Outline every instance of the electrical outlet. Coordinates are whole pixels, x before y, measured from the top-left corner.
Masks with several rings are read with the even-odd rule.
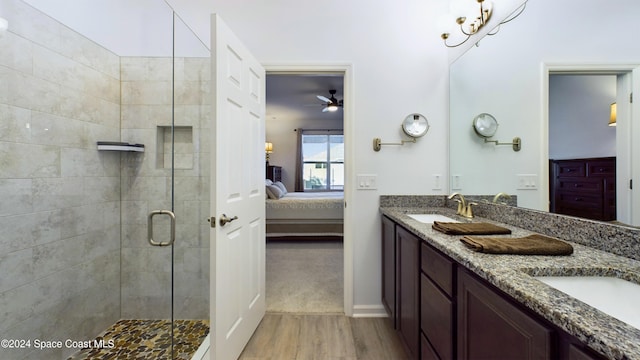
[[[373,174],[361,174],[357,175],[357,189],[362,190],[373,190],[377,189],[377,175]]]
[[[518,174],[517,177],[517,189],[520,190],[536,190],[537,188],[537,178],[538,178],[536,174]]]

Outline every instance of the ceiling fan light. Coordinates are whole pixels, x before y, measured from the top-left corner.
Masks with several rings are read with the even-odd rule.
[[[334,112],[338,110],[338,106],[337,105],[332,103],[327,106],[327,110],[331,112]]]

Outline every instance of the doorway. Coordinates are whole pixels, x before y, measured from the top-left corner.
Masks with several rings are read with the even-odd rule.
[[[270,228],[269,210],[267,210],[267,291],[267,311],[290,312],[326,312],[351,314],[352,284],[351,240],[346,230],[348,215],[344,206],[349,196],[347,183],[350,165],[346,161],[349,144],[349,109],[348,97],[350,66],[267,66],[267,87],[266,142],[271,144],[267,154],[267,179],[273,177],[273,172],[276,167],[279,179],[289,192],[301,192],[305,195],[324,197],[339,192],[341,199],[334,199],[340,206],[341,216],[339,228],[320,228],[309,236],[299,233],[269,234]],[[306,157],[312,164],[313,171],[302,172],[300,168],[311,169],[306,161],[299,162],[299,142],[304,132],[306,148],[326,146],[326,151],[317,151],[313,158]],[[325,222],[321,214],[319,219],[303,220],[305,229],[311,229],[316,225],[311,222]],[[341,106],[335,111],[327,111],[328,99],[334,99],[335,104]],[[308,179],[299,174],[311,173]],[[302,210],[300,217],[315,216],[305,214]],[[317,157],[326,156],[325,162]]]
[[[548,185],[549,191],[550,211],[563,213],[559,206],[555,203],[565,192],[559,179],[557,173],[561,167],[571,165],[573,160],[583,163],[586,170],[594,161],[598,164],[599,160],[611,161],[613,165],[613,178],[609,178],[600,183],[601,179],[589,179],[589,171],[585,170],[583,177],[570,179],[576,190],[588,186],[593,193],[587,194],[583,197],[591,202],[601,202],[606,209],[607,203],[613,203],[613,220],[625,224],[634,224],[634,207],[632,199],[634,195],[631,188],[633,172],[639,170],[632,167],[634,157],[631,132],[639,130],[633,128],[634,116],[631,94],[634,86],[633,81],[634,66],[605,65],[601,66],[580,66],[565,65],[547,67],[545,79],[547,83],[543,88],[547,91],[545,116],[547,116],[545,141],[548,141],[545,158],[550,175]],[[585,211],[587,204],[583,204],[575,211]],[[571,194],[571,198],[584,199],[581,195]],[[611,112],[617,107],[617,115]],[[609,193],[603,186],[609,186]],[[601,187],[602,195],[596,187]],[[579,214],[568,214],[576,216],[583,216]]]

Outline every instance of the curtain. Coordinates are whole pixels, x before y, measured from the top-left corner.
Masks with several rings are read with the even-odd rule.
[[[302,178],[302,135],[303,131],[301,127],[295,130],[297,133],[296,157],[295,172],[296,173],[295,180],[295,192],[304,192],[304,186]]]

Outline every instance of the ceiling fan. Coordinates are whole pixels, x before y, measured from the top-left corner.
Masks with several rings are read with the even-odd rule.
[[[317,98],[322,101],[326,103],[326,105],[322,110],[322,112],[332,112],[337,111],[339,107],[343,107],[343,100],[337,100],[334,95],[338,92],[334,89],[330,89],[329,92],[331,96],[330,98],[321,95],[317,95]]]

